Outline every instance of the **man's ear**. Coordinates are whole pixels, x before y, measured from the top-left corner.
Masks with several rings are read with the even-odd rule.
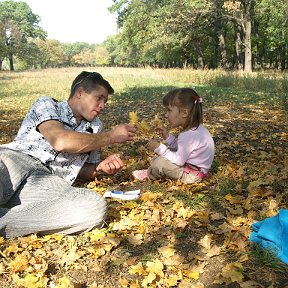
[[[76,89],[76,97],[79,98],[80,98],[82,94],[84,91],[83,87],[79,86],[81,87],[78,87],[77,91]]]

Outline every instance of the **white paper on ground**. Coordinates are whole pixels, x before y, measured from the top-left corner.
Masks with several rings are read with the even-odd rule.
[[[117,190],[107,191],[104,193],[103,197],[106,198],[115,198],[125,200],[133,200],[137,199],[140,195],[140,189],[137,190],[127,191],[126,192]]]

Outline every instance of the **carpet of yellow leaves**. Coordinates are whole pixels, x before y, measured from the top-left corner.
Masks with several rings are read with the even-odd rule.
[[[253,222],[275,215],[280,209],[288,207],[287,192],[288,159],[287,154],[287,113],[280,109],[271,109],[261,105],[241,106],[226,105],[210,106],[205,106],[205,123],[212,133],[216,143],[216,158],[210,175],[203,183],[184,185],[176,181],[157,181],[141,183],[134,181],[131,175],[131,170],[145,168],[149,165],[152,156],[145,148],[147,133],[139,133],[134,142],[104,149],[104,153],[120,151],[126,162],[126,168],[112,177],[103,177],[89,183],[78,183],[102,195],[106,189],[119,188],[123,190],[141,188],[141,197],[135,201],[108,200],[109,210],[106,228],[96,229],[83,235],[73,236],[48,235],[42,237],[34,235],[8,240],[1,239],[0,258],[0,287],[37,287],[70,288],[148,287],[212,288],[229,287],[255,288],[262,287],[286,287],[288,273],[286,269],[280,271],[267,267],[256,266],[249,252],[253,247],[248,240]],[[20,116],[13,122],[8,123],[9,115],[1,111],[1,127],[0,144],[13,140],[20,122]],[[122,106],[122,114],[118,113],[117,105],[111,105],[103,117],[107,127],[119,122],[128,122],[131,109],[128,104]],[[158,112],[161,120],[161,100],[152,104],[141,102],[140,118],[149,122]]]

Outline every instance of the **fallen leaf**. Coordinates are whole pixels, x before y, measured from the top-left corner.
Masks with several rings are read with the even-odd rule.
[[[130,234],[127,238],[128,242],[135,246],[141,245],[143,242],[143,236],[142,234],[138,234],[134,235],[135,234]]]
[[[16,272],[24,272],[28,267],[29,262],[27,256],[28,255],[21,253],[23,254],[20,254],[16,255],[15,259],[10,261],[9,266],[11,270],[11,271]]]
[[[158,251],[163,257],[168,258],[174,255],[175,253],[175,249],[171,246],[166,246],[158,248]]]
[[[147,272],[152,273],[156,273],[154,274],[161,276],[159,277],[164,277],[163,269],[164,267],[162,263],[159,259],[155,259],[154,261],[148,261],[146,264],[147,268],[146,269]]]
[[[131,267],[128,272],[131,274],[134,274],[143,275],[145,271],[141,262],[140,262],[135,265],[131,266]]]

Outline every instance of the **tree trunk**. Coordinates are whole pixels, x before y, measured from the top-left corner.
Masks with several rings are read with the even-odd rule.
[[[284,44],[283,46],[282,44],[281,51],[281,70],[284,71],[287,67],[287,62],[286,58],[287,59],[286,55],[287,51],[287,47],[284,46],[288,46],[288,45]]]
[[[202,51],[198,41],[196,39],[195,43],[195,47],[197,52],[197,65],[198,67],[196,68],[204,69],[204,60]]]
[[[219,47],[221,58],[220,64],[222,68],[226,69],[228,68],[227,55],[225,39],[223,32],[223,21],[221,20],[222,16],[221,12],[220,12],[222,8],[219,1],[218,0],[214,0],[214,5],[216,13],[215,28],[217,34]]]
[[[251,21],[250,19],[246,21],[245,25],[244,44],[245,57],[244,72],[252,72],[252,60],[251,41]]]
[[[10,71],[14,71],[13,55],[12,53],[11,53],[9,53],[8,58],[9,59]]]
[[[2,69],[3,60],[1,59],[0,59],[0,72]]]
[[[235,34],[234,40],[235,42],[235,67],[239,70],[243,70],[243,61],[241,45],[242,45],[242,39],[241,41],[242,35],[241,37],[242,33],[241,28],[236,22],[234,26]]]
[[[252,46],[251,41],[252,21],[253,14],[254,2],[256,0],[241,0],[244,2],[242,2],[244,10],[244,37],[244,44],[245,58],[244,71],[247,72],[252,72]]]
[[[221,67],[225,69],[227,69],[228,68],[227,55],[225,40],[224,36],[222,32],[222,30],[220,34],[220,31],[218,34],[219,46],[221,57]]]

